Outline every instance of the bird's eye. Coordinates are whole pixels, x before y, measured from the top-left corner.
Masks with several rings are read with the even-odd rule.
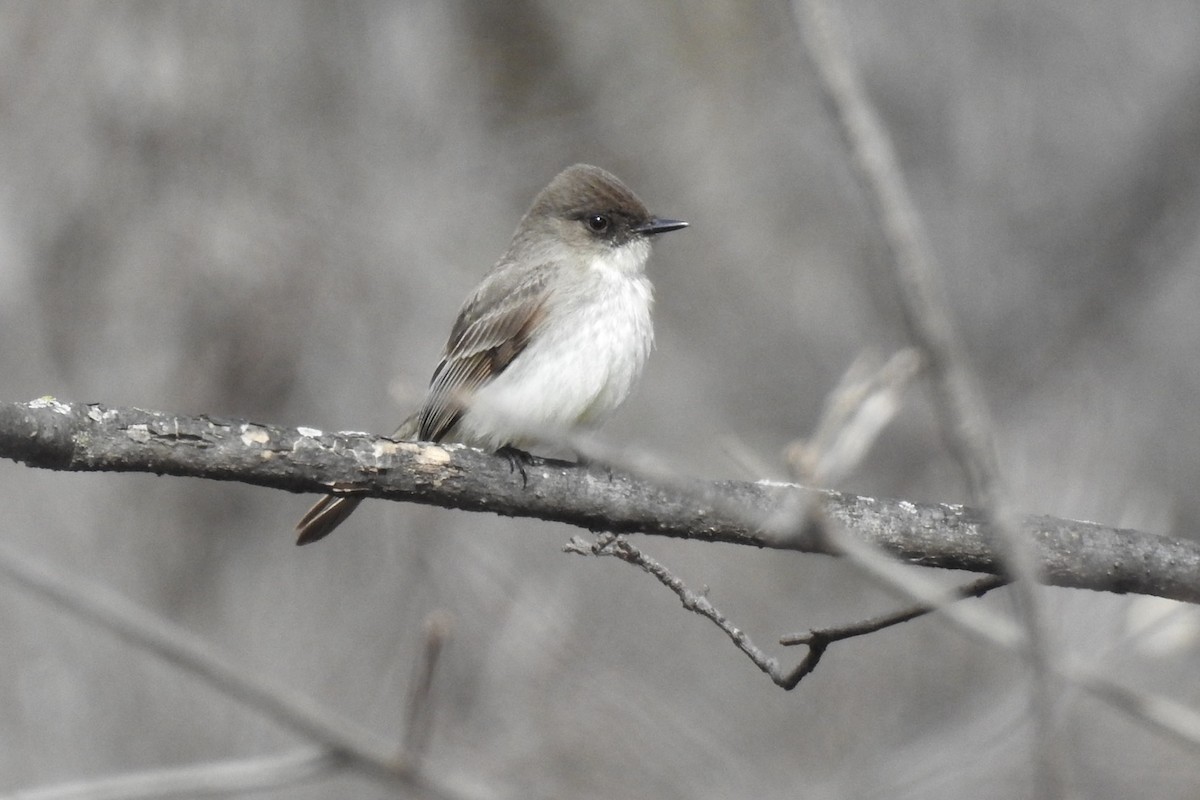
[[[595,233],[603,233],[609,228],[609,218],[604,215],[597,214],[586,217],[586,223],[589,229]]]

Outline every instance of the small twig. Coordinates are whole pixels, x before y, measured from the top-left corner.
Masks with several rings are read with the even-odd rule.
[[[784,646],[806,645],[811,648],[819,646],[823,649],[831,643],[877,632],[892,626],[903,623],[939,610],[939,606],[921,603],[880,616],[845,625],[811,630],[806,632],[786,635],[780,638],[780,644]],[[1008,583],[1006,578],[999,576],[989,576],[957,588],[954,593],[959,599],[977,598]]]
[[[960,630],[975,638],[1009,652],[1019,653],[1029,645],[1023,631],[1006,618],[979,607],[956,605],[955,601],[969,595],[978,596],[996,586],[987,587],[987,580],[1001,581],[998,575],[955,590],[940,586],[924,575],[910,571],[882,553],[837,528],[838,544],[853,554],[852,562],[871,573],[883,584],[916,601],[921,608],[936,608]],[[684,607],[714,622],[775,684],[789,690],[814,669],[832,640],[814,639],[806,656],[791,672],[782,673],[776,660],[761,651],[702,595],[692,592],[660,564],[641,553],[620,536],[602,534],[594,543],[576,536],[562,549],[576,554],[617,557],[648,572],[679,596]],[[1168,698],[1126,688],[1082,665],[1062,665],[1056,676],[1078,686],[1134,720],[1192,750],[1200,752],[1200,713]],[[910,609],[861,624],[885,627],[887,618],[913,614],[914,609]],[[855,626],[846,626],[853,636]]]
[[[769,656],[752,642],[748,634],[737,627],[702,594],[693,592],[664,566],[635,547],[624,537],[611,534],[602,534],[592,543],[582,537],[573,537],[563,550],[577,554],[614,557],[641,568],[677,595],[685,608],[709,620],[724,632],[743,653],[779,687],[791,691],[816,667],[828,646],[836,641],[873,632],[935,610],[933,606],[925,605],[853,625],[814,631],[782,638],[783,645],[808,644],[809,650],[803,660],[791,671],[784,671],[777,660]],[[977,597],[1005,583],[1000,576],[990,576],[957,590],[960,597]]]
[[[702,594],[695,593],[661,564],[643,553],[628,542],[625,537],[612,534],[600,534],[593,543],[579,536],[573,537],[563,550],[581,555],[610,556],[640,567],[677,595],[685,608],[708,619],[724,632],[743,653],[776,684],[790,691],[803,675],[791,680],[791,674],[782,673],[776,660],[768,656],[752,642],[747,634],[735,626]]]
[[[861,540],[850,532],[835,526],[830,529],[831,543],[849,555],[849,562],[871,575],[883,586],[892,588],[900,595],[923,605],[939,607],[943,617],[958,630],[978,640],[1003,650],[1021,655],[1029,645],[1027,633],[1007,618],[978,606],[951,604],[954,598],[923,573],[908,569],[874,546]],[[1075,685],[1148,729],[1165,736],[1195,752],[1200,752],[1200,712],[1169,698],[1123,686],[1100,674],[1090,664],[1054,662],[1055,676]]]
[[[246,794],[251,792],[284,788],[307,781],[346,766],[346,760],[324,749],[311,748],[283,755],[218,762],[77,781],[21,791],[11,795],[0,796],[0,800],[141,800]]]
[[[424,627],[425,639],[414,673],[408,696],[404,734],[404,752],[415,765],[425,755],[432,732],[433,710],[431,700],[432,683],[441,654],[451,635],[454,621],[452,614],[445,611],[435,611],[426,618]]]
[[[1004,651],[1022,654],[1028,644],[1027,634],[1007,618],[978,606],[953,604],[955,597],[923,573],[908,569],[880,549],[838,526],[829,528],[832,544],[849,556],[848,561],[869,574],[883,586],[893,589],[901,596],[916,601],[918,605],[939,608],[942,617],[963,633]],[[1148,729],[1165,736],[1195,752],[1200,752],[1200,712],[1169,698],[1123,686],[1100,674],[1089,664],[1055,662],[1056,676],[1080,688]]]

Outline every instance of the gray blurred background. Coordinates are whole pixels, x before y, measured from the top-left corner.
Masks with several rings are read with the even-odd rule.
[[[563,166],[582,160],[616,171],[658,213],[690,220],[692,229],[660,240],[651,264],[659,345],[635,394],[603,432],[604,440],[691,476],[753,478],[725,446],[729,440],[779,471],[782,449],[816,423],[825,394],[860,351],[890,353],[904,345],[888,266],[785,3],[410,2],[3,3],[0,7],[0,397],[25,401],[41,395],[322,428],[389,431],[418,401],[460,301],[499,254],[533,194]],[[794,693],[775,688],[721,636],[647,577],[618,562],[561,555],[571,528],[372,501],[333,537],[310,549],[292,547],[292,526],[312,499],[237,485],[140,476],[51,474],[0,462],[0,535],[6,543],[110,587],[200,635],[241,662],[396,740],[427,614],[443,609],[457,620],[436,681],[429,771],[450,785],[487,796],[551,798],[1012,798],[1030,794],[1032,737],[1026,667],[927,619],[837,647]],[[893,136],[945,271],[956,314],[997,419],[1007,473],[1018,508],[1189,536],[1200,522],[1200,236],[1200,5],[1191,0],[937,2],[841,3],[858,62]],[[193,680],[3,586],[0,593],[0,791],[132,770],[286,751],[296,739]],[[849,565],[831,559],[648,539],[640,542],[768,648],[780,634],[880,613],[896,604]],[[1057,646],[1126,683],[1200,706],[1195,625],[1188,609],[1138,636],[1158,606],[1102,594],[1044,590]],[[1088,798],[1195,797],[1200,787],[1196,758],[1086,697],[1065,691],[1057,717],[1073,783]],[[927,502],[966,499],[919,386],[858,473],[837,489]],[[381,797],[379,786],[348,776],[260,797]]]

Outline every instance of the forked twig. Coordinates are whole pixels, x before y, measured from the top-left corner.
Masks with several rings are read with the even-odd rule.
[[[711,603],[705,594],[693,592],[664,566],[629,543],[625,537],[612,534],[601,534],[593,543],[578,535],[563,547],[564,551],[584,555],[614,557],[641,568],[677,595],[685,608],[709,620],[724,632],[747,657],[778,686],[789,691],[795,688],[803,678],[814,670],[830,643],[871,633],[927,614],[937,609],[935,605],[923,604],[861,622],[841,627],[816,630],[781,638],[781,645],[806,644],[810,650],[796,667],[785,671],[776,659],[768,655]],[[988,576],[961,588],[956,593],[960,598],[977,597],[1006,583],[1001,576]]]

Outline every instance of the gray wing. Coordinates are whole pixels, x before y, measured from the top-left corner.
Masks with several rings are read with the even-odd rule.
[[[442,359],[432,377],[428,394],[419,416],[419,440],[439,441],[459,420],[472,393],[502,372],[526,347],[544,321],[546,308],[546,284],[552,268],[548,265],[525,275],[521,286],[515,290],[508,290],[512,275],[503,271],[493,273],[461,310],[452,330]]]
[[[414,437],[426,441],[438,441],[451,429],[461,416],[472,392],[503,371],[525,348],[544,320],[546,304],[545,288],[554,265],[548,264],[525,273],[518,290],[508,290],[513,281],[511,269],[498,269],[489,276],[460,312],[447,343],[443,357],[434,373],[425,403],[420,412],[405,420],[392,437],[405,440]],[[359,495],[326,495],[318,500],[298,524],[298,545],[308,544],[326,536],[348,517],[363,499]]]

